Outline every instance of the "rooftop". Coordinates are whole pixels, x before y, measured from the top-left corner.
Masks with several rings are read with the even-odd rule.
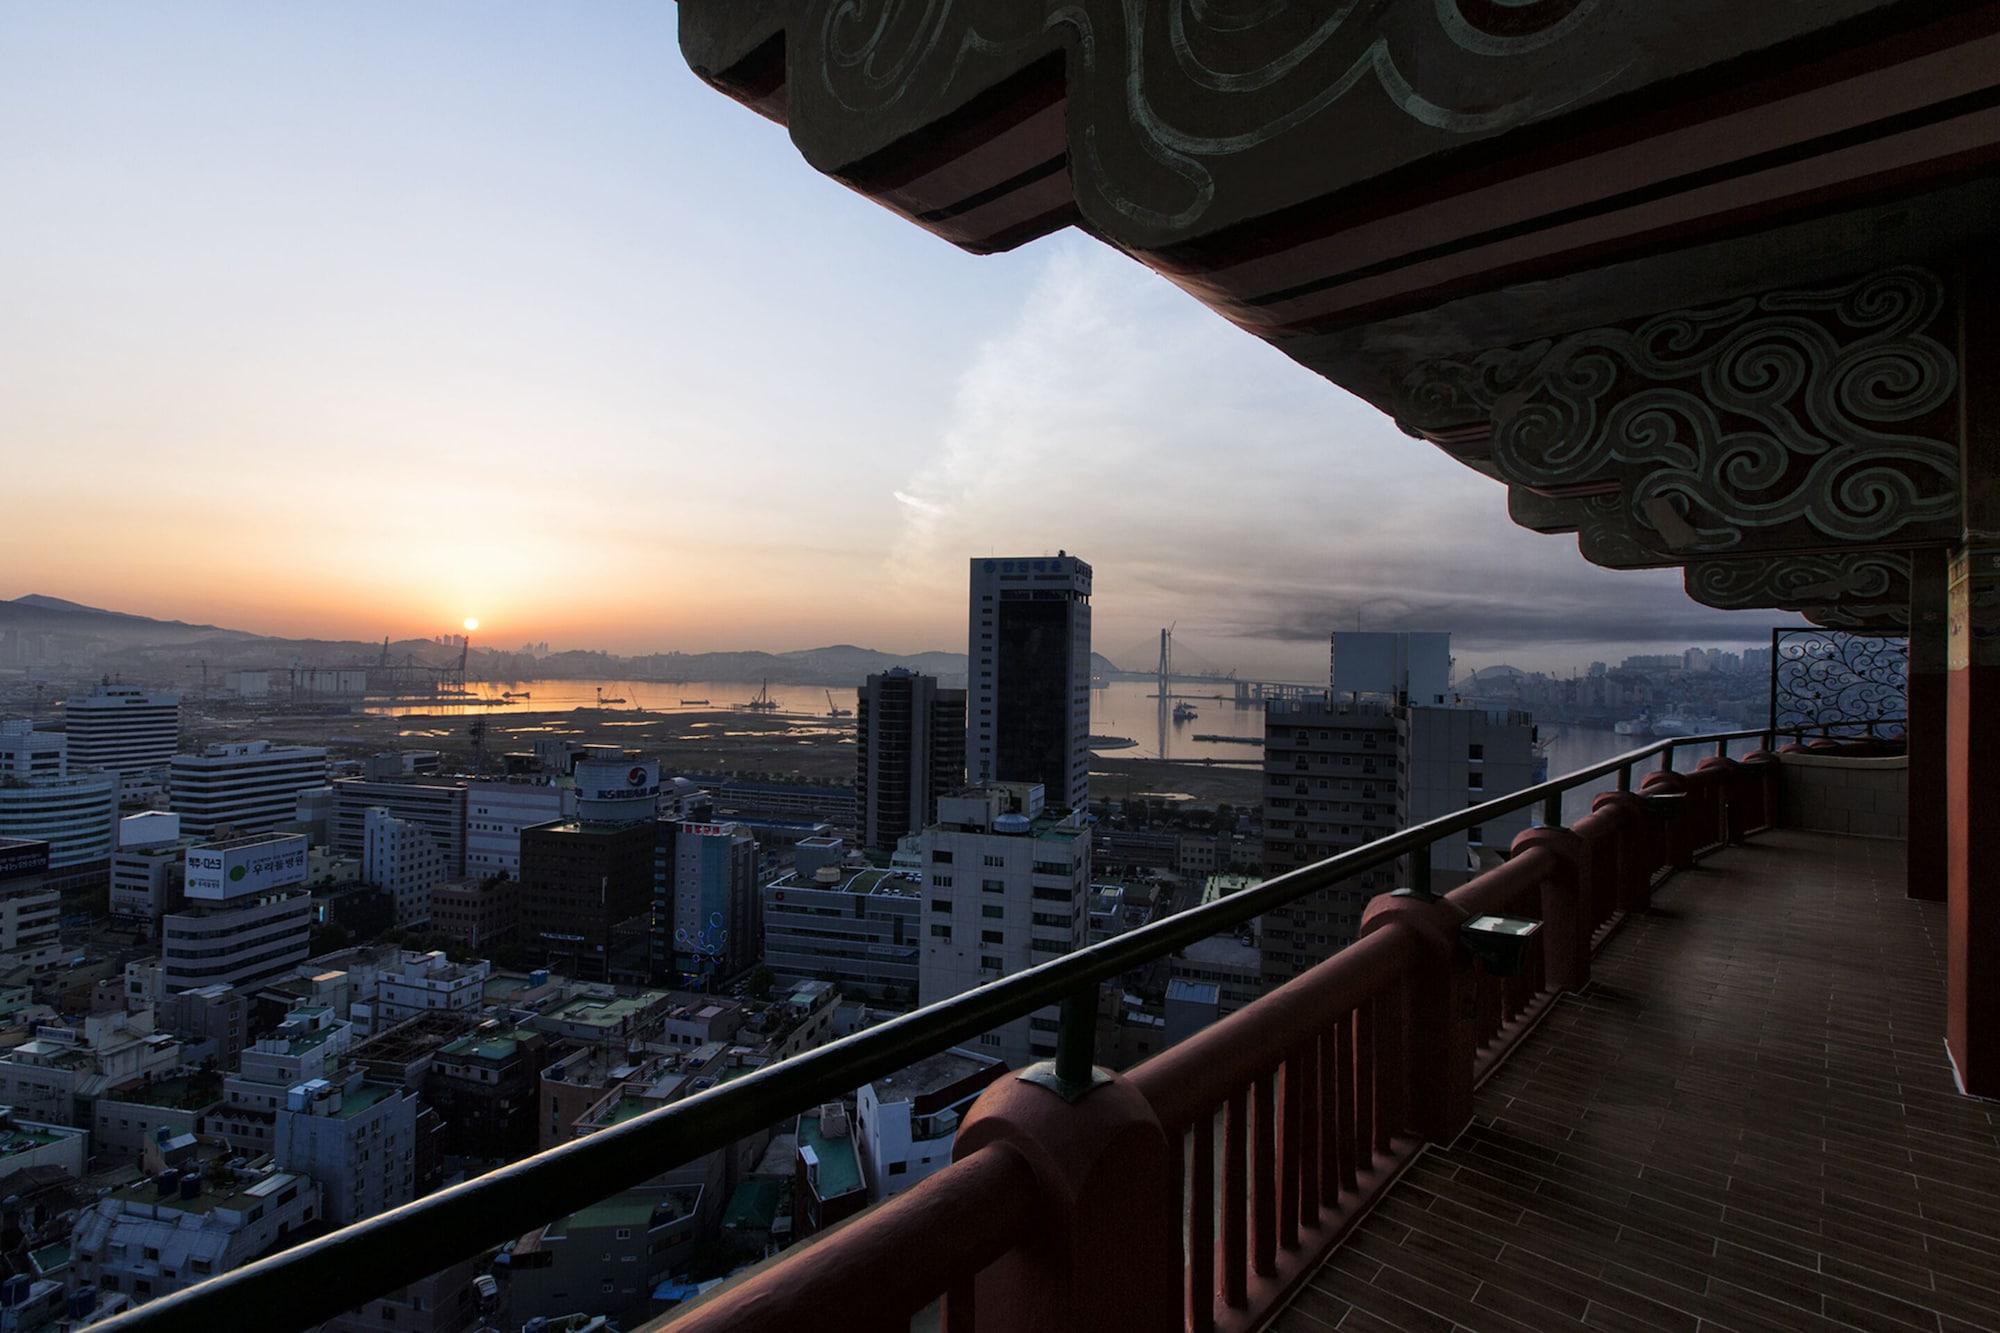
[[[401,1089],[388,1084],[365,1080],[345,1092],[337,1117],[343,1119],[352,1118],[399,1093]]]
[[[106,1093],[106,1100],[171,1109],[194,1110],[212,1105],[221,1098],[221,1077],[218,1072],[174,1077],[114,1090]]]
[[[644,991],[632,996],[580,996],[547,1011],[543,1016],[550,1020],[573,1024],[610,1027],[626,1022],[667,1000],[669,993],[660,991]]]
[[[828,1138],[822,1134],[819,1111],[802,1114],[797,1123],[797,1138],[800,1151],[810,1148],[818,1160],[818,1194],[823,1199],[829,1199],[863,1188],[856,1142],[851,1132],[844,1138]]]
[[[951,1086],[991,1068],[995,1062],[956,1050],[946,1050],[926,1057],[886,1077],[873,1081],[877,1097],[884,1102],[916,1098]]]
[[[861,895],[880,894],[886,896],[915,897],[921,886],[920,880],[911,878],[907,872],[891,869],[871,867],[860,869],[837,867],[843,877],[835,883],[818,883],[811,876],[792,873],[772,882],[768,887],[779,890],[803,890]]]
[[[439,1055],[488,1060],[504,1060],[514,1055],[519,1048],[523,1034],[517,1030],[502,1031],[477,1031],[469,1033],[438,1048]]]

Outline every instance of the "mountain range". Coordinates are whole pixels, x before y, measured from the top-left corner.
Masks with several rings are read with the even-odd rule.
[[[107,610],[41,594],[0,601],[0,631],[65,636],[65,653],[83,639],[95,647],[93,667],[172,673],[187,668],[189,649],[196,649],[209,670],[304,665],[352,665],[376,662],[386,649],[382,643],[288,638]],[[538,657],[474,645],[468,659],[469,676],[505,680],[597,677],[662,680],[758,680],[802,684],[855,684],[867,675],[900,666],[939,677],[963,677],[967,669],[965,654],[932,650],[903,654],[846,644],[774,653],[760,651],[672,652],[624,656],[591,650],[568,650]],[[426,638],[387,644],[392,661],[411,656],[434,663],[456,656],[456,648]],[[1093,672],[1104,673],[1119,670],[1107,659],[1093,653]]]

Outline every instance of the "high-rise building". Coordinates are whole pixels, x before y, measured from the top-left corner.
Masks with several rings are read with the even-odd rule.
[[[1382,698],[1269,701],[1266,706],[1264,781],[1264,870],[1274,876],[1349,851],[1408,826],[1521,789],[1534,781],[1538,763],[1533,724],[1525,713],[1465,707],[1404,705]],[[1368,899],[1401,886],[1408,868],[1381,867],[1305,896],[1265,914],[1259,939],[1266,988],[1288,981],[1354,940]],[[1503,852],[1530,818],[1524,810],[1434,842],[1429,853],[1432,890],[1443,893],[1463,882],[1493,853]]]
[[[362,823],[361,862],[363,880],[382,889],[390,897],[397,926],[406,928],[427,925],[431,918],[431,889],[451,877],[445,855],[428,827],[393,814],[388,808],[377,806],[366,809]]]
[[[976,558],[971,561],[967,705],[967,756],[971,783],[1018,782],[1041,785],[1050,804],[1070,810],[1088,805],[1090,679],[1091,675],[1090,621],[1091,567],[1061,552],[1053,558]]]
[[[762,942],[762,914],[757,885],[757,843],[743,824],[666,819],[657,821],[652,932],[654,974],[676,976],[693,985],[707,986],[753,965]]]
[[[893,851],[899,839],[920,831],[935,818],[938,798],[965,785],[966,690],[939,689],[937,679],[900,668],[869,676],[858,697],[856,720],[856,800],[861,846],[880,851]]]
[[[107,680],[88,694],[69,697],[64,706],[64,725],[70,762],[125,774],[165,768],[178,750],[180,695],[167,691],[151,691],[133,686],[113,684]]]
[[[264,741],[211,744],[200,753],[175,755],[169,765],[170,807],[182,816],[182,831],[187,837],[214,838],[226,829],[234,836],[273,830],[295,818],[299,793],[327,785],[327,750],[318,747],[280,746]]]
[[[924,931],[919,980],[919,1003],[930,1005],[1078,948],[1087,941],[1091,845],[1079,810],[1057,813],[1045,810],[1042,790],[1037,784],[989,784],[940,799],[937,822],[923,831],[920,844],[924,879]],[[1053,1006],[978,1037],[974,1050],[1018,1066],[1055,1055],[1058,1012]]]
[[[646,918],[654,901],[655,833],[653,820],[608,823],[569,819],[528,827],[521,833],[520,927],[522,940],[565,974],[589,980],[608,980],[614,929],[636,918]]]
[[[443,857],[444,877],[455,878],[466,874],[468,784],[465,780],[440,777],[414,777],[391,781],[344,779],[333,782],[334,802],[331,832],[333,849],[341,855],[362,855],[369,812],[378,808],[425,831]]]
[[[575,813],[575,788],[555,785],[543,778],[476,779],[467,788],[465,819],[465,874],[469,879],[484,880],[501,874],[518,880],[520,871],[520,836],[522,828],[565,818]]]
[[[118,806],[118,777],[112,772],[70,766],[63,734],[35,732],[23,722],[0,723],[0,837],[44,841],[48,844],[46,887],[65,894],[87,892],[108,884],[110,856],[116,841]]]

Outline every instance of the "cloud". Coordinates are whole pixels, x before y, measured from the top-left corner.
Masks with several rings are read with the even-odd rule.
[[[1176,642],[1218,664],[1301,674],[1323,670],[1325,637],[1335,627],[1448,629],[1467,658],[1534,655],[1540,648],[1750,640],[1762,635],[1777,614],[1713,612],[1684,596],[1677,571],[1606,571],[1585,563],[1571,538],[1533,534],[1511,524],[1502,486],[1401,433],[1382,414],[1303,369],[1116,252],[1076,236],[1054,240],[1012,323],[983,345],[961,373],[937,450],[897,491],[904,526],[893,569],[933,597],[957,596],[967,555],[1072,550],[1094,563],[1096,646],[1115,658],[1143,651],[1158,626],[1179,621]]]

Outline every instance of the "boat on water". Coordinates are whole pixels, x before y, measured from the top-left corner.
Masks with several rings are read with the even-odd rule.
[[[744,709],[755,712],[777,712],[781,707],[781,703],[771,698],[768,691],[768,678],[766,678],[757,695],[740,706]]]
[[[500,697],[504,699],[515,700],[527,700],[532,698],[531,692],[527,691],[514,692],[512,691],[504,691]]]
[[[840,707],[836,704],[830,691],[825,691],[829,706],[829,710],[827,714],[828,718],[845,718],[853,715],[853,710]]]
[[[711,702],[705,698],[698,699],[680,698],[679,703],[684,706],[703,706],[707,705]]]
[[[1185,722],[1198,717],[1198,710],[1191,704],[1183,702],[1176,705],[1172,713],[1173,721],[1178,722]]]
[[[596,690],[596,702],[599,707],[625,703],[629,701],[623,696],[605,696],[600,685]]]
[[[1092,734],[1088,738],[1087,743],[1092,750],[1108,750],[1136,748],[1137,743],[1134,739],[1120,736]]]
[[[1652,734],[1657,737],[1680,737],[1701,735],[1732,730],[1735,725],[1723,719],[1710,716],[1685,714],[1673,714],[1656,719],[1652,724]]]

